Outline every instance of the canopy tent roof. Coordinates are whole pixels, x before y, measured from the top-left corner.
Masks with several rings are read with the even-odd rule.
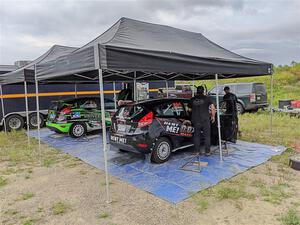
[[[33,61],[26,65],[20,68],[5,74],[1,75],[0,76],[0,84],[5,84],[20,83],[26,81],[30,82],[34,82],[34,66],[38,63],[42,63],[54,60],[56,58],[70,53],[77,49],[78,48],[70,47],[66,46],[54,45],[49,50],[39,57]]]
[[[105,80],[124,80],[134,78],[134,73],[137,79],[149,80],[174,79],[180,80],[199,79],[208,79],[213,78],[216,73],[228,77],[237,77],[267,75],[272,73],[272,64],[255,60],[241,56],[223,48],[209,40],[201,34],[187,31],[167,26],[148,23],[126,18],[122,18],[105,32],[94,40],[80,48],[70,54],[59,57],[51,61],[38,63],[36,72],[38,80],[56,80],[65,79],[69,75],[68,79],[83,80],[86,78],[91,80],[97,79],[98,75],[97,71],[98,65],[103,71],[103,76]],[[95,54],[97,51],[96,46],[99,50],[99,55]]]

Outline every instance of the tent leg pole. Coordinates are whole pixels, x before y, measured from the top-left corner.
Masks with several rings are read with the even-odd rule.
[[[113,94],[114,98],[113,96],[114,101],[114,105],[115,111],[117,108],[117,104],[116,100],[117,102],[116,95],[116,85],[114,81],[113,83]]]
[[[192,97],[194,97],[195,93],[194,88],[195,90],[195,80],[193,78],[192,83],[192,87],[193,85],[192,92]]]
[[[77,98],[78,97],[77,92],[77,85],[76,81],[74,86],[75,94],[75,98]]]
[[[134,71],[134,101],[137,101],[137,92],[136,79],[136,71]]]
[[[273,128],[273,74],[271,74],[270,85],[270,136],[272,136]]]
[[[2,88],[2,85],[0,85],[1,102],[2,113],[3,125],[5,134],[7,134],[7,130],[5,117],[4,100]]]
[[[28,94],[27,87],[27,83],[28,82],[24,81],[24,86],[25,100],[26,116],[26,123],[27,133],[27,137],[28,145],[30,145],[29,127],[29,115],[28,100]]]
[[[40,128],[40,118],[39,101],[39,97],[38,82],[36,78],[35,79],[35,83],[36,99],[36,108],[37,118],[37,122],[38,138],[38,147],[40,162],[41,164],[41,145]]]
[[[218,92],[219,88],[218,81],[218,74],[215,74],[216,90],[217,90],[216,94],[217,114],[217,118],[218,134],[219,147],[220,157],[220,161],[223,161],[222,143],[221,140],[221,131],[220,118],[219,101],[219,96]]]
[[[166,93],[167,99],[169,96],[169,92],[168,88],[169,90],[168,85],[168,81],[166,79],[165,84],[166,89]]]
[[[103,78],[102,69],[98,69],[99,77],[99,83],[100,95],[101,113],[102,131],[102,140],[104,157],[105,171],[106,190],[106,198],[107,198],[106,202],[108,203],[112,202],[110,201],[109,184],[108,166],[107,159],[107,140],[106,131],[105,112],[104,98],[103,83]]]

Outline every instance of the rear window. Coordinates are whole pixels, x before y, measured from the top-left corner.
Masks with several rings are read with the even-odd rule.
[[[265,85],[263,84],[256,84],[255,83],[254,88],[255,93],[265,93],[266,91]]]
[[[248,94],[252,93],[252,85],[250,84],[238,84],[236,87],[236,94]]]
[[[50,106],[49,107],[50,110],[58,110],[58,103],[56,100],[55,102],[51,102]]]
[[[216,94],[217,87],[216,86],[210,90],[209,93],[214,94]],[[223,91],[223,86],[219,86],[219,89],[218,94],[221,94]]]
[[[176,117],[182,117],[185,115],[185,111],[183,106],[181,102],[180,101],[176,101],[174,102],[168,102],[162,103],[154,107],[154,109],[153,109],[155,113],[158,117],[165,117],[163,116],[171,117],[175,116]]]
[[[122,107],[115,113],[116,118],[121,119],[131,120],[132,119],[142,114],[145,110],[142,106],[138,105],[127,105]]]

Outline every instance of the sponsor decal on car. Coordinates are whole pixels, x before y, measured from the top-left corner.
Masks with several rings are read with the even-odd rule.
[[[167,133],[169,133],[175,135],[182,136],[191,137],[194,131],[194,129],[191,125],[190,121],[188,120],[186,120],[181,123],[172,122],[168,121],[163,121],[162,125]]]
[[[76,112],[72,113],[71,119],[72,117],[72,119],[76,118],[80,118],[81,117],[81,113],[79,112]]]

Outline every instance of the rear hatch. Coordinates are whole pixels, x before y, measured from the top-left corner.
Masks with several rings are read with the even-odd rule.
[[[52,101],[52,102],[48,110],[48,116],[47,121],[50,122],[56,122],[62,115],[67,114],[71,112],[71,107],[74,105],[67,102],[61,101]],[[65,119],[65,117],[62,118]]]
[[[267,103],[267,94],[265,84],[261,83],[254,83],[253,86],[253,92],[255,95],[255,103],[264,104],[262,103]]]
[[[148,126],[151,122],[152,124],[153,116],[153,112],[150,111],[143,106],[141,105],[129,104],[131,105],[127,105],[120,107],[120,108],[115,114],[112,118],[111,132],[123,135],[133,135],[143,133],[147,128],[147,124]]]
[[[56,118],[58,113],[59,107],[59,101],[52,101],[48,110],[48,116],[47,120],[50,122],[54,122],[54,121]]]

